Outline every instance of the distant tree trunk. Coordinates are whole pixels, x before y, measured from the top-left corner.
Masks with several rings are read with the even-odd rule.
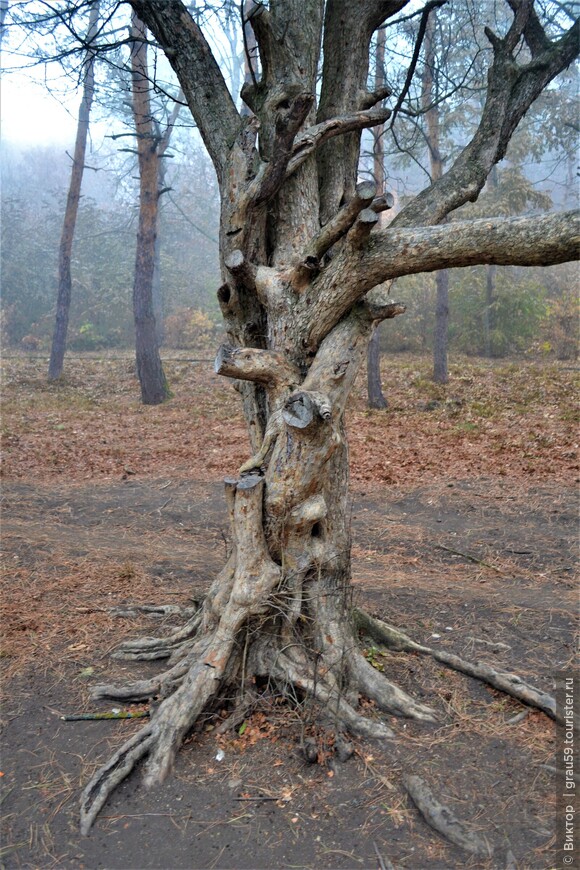
[[[155,133],[151,112],[147,59],[146,28],[133,11],[131,26],[132,48],[131,52],[133,108],[137,139],[140,189],[139,206],[139,222],[133,292],[133,304],[136,338],[136,363],[143,404],[160,404],[168,398],[170,393],[160,357],[153,305],[153,292],[158,214],[159,189],[158,185],[159,171],[158,138]]]
[[[433,352],[433,380],[437,383],[444,384],[448,382],[448,334],[449,312],[448,298],[449,292],[449,271],[445,269],[436,273],[436,298],[435,321]]]
[[[369,342],[367,353],[367,381],[368,407],[372,409],[382,410],[388,407],[388,403],[384,396],[382,389],[380,370],[380,338],[379,327],[376,326]]]
[[[164,330],[163,302],[161,284],[161,256],[160,233],[158,232],[155,239],[154,260],[154,267],[152,289],[152,297],[153,313],[155,321],[155,328],[157,347],[161,348],[163,344],[165,335]],[[158,226],[161,227],[161,212],[158,221]]]
[[[495,329],[495,311],[494,307],[495,299],[495,285],[497,270],[497,266],[493,264],[486,266],[486,286],[484,316],[484,339],[485,355],[488,359],[494,356],[492,341],[492,336]],[[494,191],[498,185],[497,167],[494,166],[488,178],[488,187]]]
[[[427,22],[424,44],[425,56],[422,78],[422,102],[427,125],[427,139],[432,183],[436,182],[443,176],[443,162],[440,150],[440,127],[439,108],[435,105],[436,91],[434,80],[435,54],[434,38],[436,23],[436,14],[434,10]],[[435,324],[433,350],[433,381],[443,384],[448,382],[448,338],[449,306],[448,297],[449,279],[448,270],[443,270],[436,275],[436,295]]]
[[[55,326],[53,334],[48,373],[48,380],[58,379],[62,374],[67,338],[71,297],[71,255],[85,162],[86,146],[90,115],[94,92],[94,69],[95,53],[90,46],[97,33],[97,25],[99,14],[99,2],[95,2],[90,6],[89,21],[86,40],[89,47],[86,54],[83,94],[80,106],[72,169],[59,250],[58,271],[58,284]]]
[[[159,348],[163,345],[164,336],[163,298],[161,280],[161,239],[163,235],[161,230],[162,224],[163,212],[160,208],[158,212],[154,256],[154,268],[152,290],[152,300],[157,344]],[[180,111],[184,93],[180,90],[164,131],[154,140],[157,153],[157,178],[158,201],[168,189],[166,185],[166,165],[165,161],[166,151],[169,145],[172,133]]]
[[[388,407],[388,403],[382,391],[380,368],[380,322],[375,328],[370,339],[367,352],[367,380],[368,408],[381,410]],[[373,172],[379,196],[384,194],[385,188],[384,147],[384,124],[379,124],[373,131]],[[385,85],[384,76],[385,43],[386,37],[384,28],[377,31],[377,40],[375,56],[375,92]]]

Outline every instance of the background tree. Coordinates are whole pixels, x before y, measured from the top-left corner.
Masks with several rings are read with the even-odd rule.
[[[55,323],[48,372],[48,378],[53,381],[61,376],[66,348],[71,298],[71,256],[85,163],[86,147],[91,109],[94,92],[94,67],[96,55],[93,43],[97,35],[99,12],[99,2],[97,0],[89,6],[89,20],[86,39],[87,48],[85,62],[83,92],[79,113],[72,168],[60,243],[58,265],[58,284]]]
[[[361,130],[387,120],[389,110],[373,107],[385,96],[366,89],[371,39],[378,26],[408,5],[402,0],[272,0],[268,8],[257,4],[248,16],[259,46],[261,77],[241,92],[258,123],[240,116],[202,30],[179,0],[130,0],[135,13],[144,21],[170,60],[216,170],[221,196],[220,256],[223,283],[217,293],[230,339],[218,352],[216,371],[239,382],[253,452],[237,478],[226,479],[226,497],[232,525],[232,549],[227,563],[199,609],[182,628],[165,638],[127,642],[121,651],[130,658],[169,658],[169,669],[159,676],[124,686],[98,686],[97,697],[161,699],[148,724],[130,738],[93,777],[82,795],[82,828],[86,832],[112,789],[145,757],[145,782],[152,787],[167,775],[182,740],[202,712],[221,708],[225,698],[240,697],[241,710],[264,682],[277,685],[282,692],[310,696],[336,726],[364,736],[391,737],[393,732],[381,719],[369,719],[356,709],[360,692],[388,713],[433,721],[434,711],[410,697],[370,665],[359,649],[350,601],[350,539],[347,502],[348,460],[343,411],[376,323],[401,313],[403,308],[373,288],[404,275],[478,263],[547,264],[568,261],[577,254],[579,217],[572,213],[440,223],[454,210],[477,197],[531,103],[577,55],[578,25],[556,39],[547,33],[532,2],[510,0],[513,18],[503,34],[486,30],[491,46],[486,99],[475,133],[443,175],[409,202],[386,229],[373,232],[383,205],[373,184],[357,183]],[[555,701],[530,687],[503,679],[495,672],[437,652],[437,659],[493,683],[555,715]],[[401,648],[434,652],[360,613],[366,631]],[[317,79],[322,55],[322,80],[317,103]]]
[[[155,128],[152,114],[147,56],[147,35],[145,26],[133,11],[131,21],[131,38],[132,103],[136,134],[139,169],[139,221],[133,289],[133,308],[135,324],[137,373],[140,382],[142,401],[146,404],[159,404],[166,400],[170,394],[159,352],[159,334],[156,326],[153,299],[156,259],[159,264],[157,236],[160,190],[160,163],[163,159],[168,142],[168,136],[161,135]],[[174,122],[167,125],[166,132],[172,129]]]
[[[380,367],[380,323],[378,323],[373,332],[369,342],[367,354],[367,391],[369,408],[381,410],[388,406],[382,390]],[[384,141],[385,129],[384,124],[380,124],[372,129],[373,139],[373,173],[377,191],[377,196],[386,196],[385,183],[385,167],[384,162],[385,156]],[[385,57],[386,31],[380,27],[377,33],[375,56],[375,75],[374,82],[375,92],[382,92],[385,88],[385,73],[384,69]]]
[[[421,100],[426,126],[426,142],[429,154],[430,172],[432,184],[442,177],[444,171],[440,143],[440,123],[438,101],[438,90],[435,86],[436,66],[435,37],[437,16],[435,8],[426,23],[424,46],[425,55],[423,67]],[[436,299],[433,350],[433,378],[436,383],[444,384],[448,382],[448,334],[449,312],[449,270],[443,269],[436,272]]]

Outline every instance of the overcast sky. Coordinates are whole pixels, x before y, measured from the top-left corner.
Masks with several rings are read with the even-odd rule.
[[[76,126],[76,117],[81,94],[71,94],[64,105],[62,99],[51,95],[41,82],[34,82],[26,75],[19,73],[11,73],[2,75],[0,112],[1,122],[1,135],[3,141],[24,146],[52,143],[67,145],[74,141]]]

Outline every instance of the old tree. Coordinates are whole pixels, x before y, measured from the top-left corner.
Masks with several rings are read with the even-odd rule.
[[[215,167],[221,191],[220,253],[223,282],[217,293],[230,339],[217,355],[216,371],[236,382],[247,421],[252,455],[234,478],[224,481],[231,526],[231,554],[200,607],[179,630],[164,638],[148,638],[126,642],[120,653],[132,659],[168,659],[168,668],[157,677],[123,686],[97,686],[95,696],[138,700],[157,699],[149,721],[93,776],[82,797],[82,827],[86,833],[110,793],[143,758],[145,784],[154,786],[166,777],[181,743],[202,712],[223,708],[225,699],[247,703],[264,678],[292,696],[309,696],[336,730],[385,740],[395,735],[380,717],[367,718],[357,709],[361,695],[373,701],[378,711],[432,722],[436,715],[372,667],[359,650],[360,629],[399,650],[413,649],[487,681],[555,715],[553,699],[513,677],[419,645],[350,605],[350,541],[347,506],[348,456],[344,409],[375,325],[404,311],[386,292],[397,276],[481,263],[547,265],[574,259],[578,248],[577,213],[441,223],[452,211],[478,197],[493,166],[503,157],[514,130],[534,100],[577,55],[578,23],[567,30],[547,25],[532,0],[508,0],[512,23],[502,34],[487,30],[489,61],[487,93],[476,132],[450,168],[402,209],[386,229],[377,230],[378,215],[388,204],[368,181],[356,183],[361,130],[388,121],[387,88],[372,93],[367,87],[371,39],[378,28],[394,16],[417,9],[404,0],[275,0],[266,4],[246,4],[245,13],[260,53],[241,95],[251,112],[239,113],[203,32],[181,0],[131,0],[131,5],[170,61]]]

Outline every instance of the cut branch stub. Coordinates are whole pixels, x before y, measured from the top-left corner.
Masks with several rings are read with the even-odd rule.
[[[375,304],[367,301],[364,306],[366,312],[373,322],[379,322],[387,319],[391,319],[406,312],[406,306],[405,304],[393,301],[389,301],[382,304]]]
[[[318,273],[320,269],[320,261],[330,248],[347,233],[364,209],[376,200],[376,183],[372,180],[365,180],[357,185],[354,195],[321,230],[319,234],[311,241],[304,253],[303,258],[290,274],[289,279],[294,290],[298,292],[303,291]]]
[[[356,247],[362,245],[369,236],[372,229],[379,222],[378,214],[371,208],[365,208],[359,214],[354,225],[348,234],[348,238],[351,244]]]
[[[393,194],[388,192],[374,198],[370,206],[370,208],[377,213],[392,209],[394,207],[395,201]]]
[[[320,259],[352,226],[359,216],[373,201],[376,195],[376,183],[370,179],[358,184],[354,195],[349,202],[340,209],[332,220],[325,225],[318,236],[314,239],[306,252],[306,256],[310,255]]]
[[[330,419],[332,415],[332,409],[329,400],[324,394],[311,391],[299,391],[291,395],[286,401],[282,414],[284,420],[287,425],[297,429],[306,429],[316,422]]]
[[[238,249],[234,249],[225,259],[225,265],[229,272],[244,286],[254,291],[256,287],[256,267],[246,259],[242,251]]]
[[[251,381],[263,384],[268,391],[270,400],[276,406],[286,394],[300,382],[300,372],[281,353],[255,348],[236,348],[228,344],[222,344],[219,349],[215,362],[215,372],[220,375],[241,380]]]
[[[388,86],[385,85],[376,89],[375,91],[370,91],[366,90],[362,92],[360,100],[360,107],[362,110],[369,109],[386,99],[392,95],[392,89]]]

